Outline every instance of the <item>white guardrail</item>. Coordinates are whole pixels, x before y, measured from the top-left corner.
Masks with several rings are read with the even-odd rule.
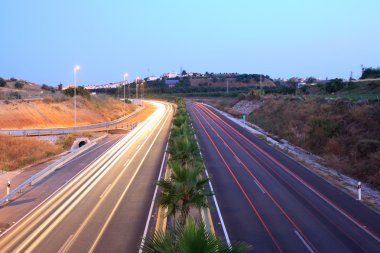
[[[49,175],[61,167],[74,158],[97,144],[96,141],[92,141],[85,145],[80,148],[77,149],[64,156],[44,169],[35,174],[25,181],[9,192],[10,193],[4,196],[5,197],[0,198],[0,204],[6,201],[11,197],[22,190],[25,187],[29,185],[33,185],[37,183],[47,176]],[[98,140],[105,137],[106,135],[103,136],[97,139]]]
[[[116,124],[121,122],[126,119],[132,116],[143,109],[145,107],[139,107],[138,109],[131,113],[123,117],[113,121],[106,122],[94,124],[83,126],[74,127],[58,128],[52,128],[30,129],[13,130],[9,129],[0,129],[0,134],[9,135],[22,136],[33,135],[56,134],[65,134],[75,132],[81,130],[85,130],[103,127],[108,127]],[[127,124],[125,128],[132,127],[132,124],[128,125]]]

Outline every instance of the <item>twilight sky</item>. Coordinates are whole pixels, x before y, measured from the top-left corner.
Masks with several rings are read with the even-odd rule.
[[[107,83],[122,80],[124,72],[129,72],[129,81],[138,76],[157,75],[171,71],[179,71],[181,67],[187,71],[200,72],[230,72],[267,74],[274,78],[280,77],[287,78],[294,76],[304,77],[311,76],[326,78],[340,77],[348,78],[352,70],[356,79],[360,74],[360,64],[369,67],[380,67],[380,0],[268,0],[264,1],[252,0],[140,0],[136,1],[122,0],[1,0],[0,7],[0,77],[7,78],[13,77],[51,85],[73,83],[73,66],[78,63],[81,67],[77,76],[78,84]]]

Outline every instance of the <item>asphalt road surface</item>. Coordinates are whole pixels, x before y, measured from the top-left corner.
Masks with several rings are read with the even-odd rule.
[[[380,214],[369,208],[307,169],[284,154],[211,108],[199,103],[187,102],[188,107],[214,189],[230,240],[245,241],[253,246],[253,252],[380,252]],[[212,214],[214,224],[220,223],[214,208]],[[217,233],[221,230],[216,225]]]
[[[90,164],[84,165],[86,169],[66,184],[58,191],[0,237],[0,252],[137,252],[144,233],[156,183],[165,149],[173,115],[173,105],[156,101],[157,110],[147,120],[142,123],[132,132],[120,140]]]

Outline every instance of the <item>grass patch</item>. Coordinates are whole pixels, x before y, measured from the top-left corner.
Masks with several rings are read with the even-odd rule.
[[[18,169],[30,164],[34,163],[62,152],[62,147],[45,141],[30,137],[19,137],[0,135],[0,169],[5,171],[9,171]]]

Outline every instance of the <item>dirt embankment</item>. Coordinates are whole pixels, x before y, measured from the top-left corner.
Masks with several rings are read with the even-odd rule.
[[[380,102],[356,102],[344,100],[305,99],[294,97],[279,96],[263,99],[261,99],[258,103],[264,103],[248,115],[248,120],[264,129],[266,131],[288,141],[293,144],[320,156],[323,160],[324,164],[348,175],[364,181],[380,189]],[[257,103],[253,103],[257,108]]]
[[[48,97],[39,101],[0,101],[0,129],[15,129],[38,128],[63,127],[72,126],[74,121],[74,99],[63,96],[58,97]],[[87,100],[79,96],[77,98],[77,126],[113,120],[123,116],[123,105],[121,101],[108,96],[99,95]],[[126,113],[128,114],[135,110],[135,105],[126,105]]]

